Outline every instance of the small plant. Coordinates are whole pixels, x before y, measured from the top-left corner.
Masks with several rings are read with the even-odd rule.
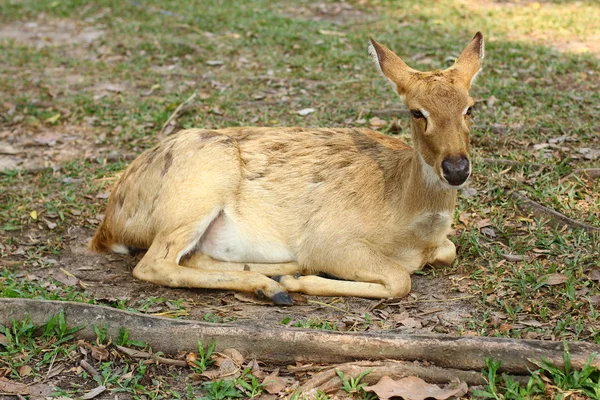
[[[491,359],[486,359],[486,367],[485,373],[488,383],[484,390],[474,390],[473,395],[477,398],[503,400],[518,400],[534,398],[538,396],[550,396],[556,399],[564,399],[568,397],[567,393],[584,395],[591,399],[600,400],[600,371],[591,365],[595,357],[595,353],[590,356],[581,370],[573,369],[568,346],[565,341],[563,359],[564,368],[558,367],[548,360],[532,361],[541,368],[533,372],[525,385],[521,385],[509,376],[502,375],[502,383],[498,379],[498,372],[502,362]],[[551,383],[547,387],[545,382]]]
[[[251,398],[253,398],[259,395],[263,392],[263,386],[258,379],[254,375],[250,373],[250,368],[245,368],[240,377],[236,379],[236,385],[245,392],[243,393]]]
[[[205,383],[203,386],[206,396],[199,398],[202,400],[222,400],[232,398],[241,398],[245,397],[235,386],[234,381],[226,380],[216,380],[216,381]]]
[[[96,335],[96,342],[99,346],[100,345],[108,344],[108,328],[106,324],[105,324],[101,327],[96,326],[94,323],[93,328]]]
[[[371,372],[372,372],[372,368],[366,370],[359,374],[356,378],[352,377],[346,378],[345,374],[341,370],[337,369],[335,371],[342,383],[342,387],[344,391],[351,395],[362,394],[364,398],[368,394],[364,391],[364,387],[367,386],[367,383],[361,382],[363,378]]]
[[[567,342],[564,342],[563,362],[564,368],[562,369],[556,366],[543,357],[541,361],[532,361],[542,369],[537,372],[542,372],[550,378],[558,389],[562,391],[578,392],[583,393],[593,399],[600,399],[600,371],[591,365],[595,357],[595,353],[589,356],[581,370],[573,369]]]
[[[206,349],[203,346],[202,342],[198,339],[198,358],[194,361],[195,367],[192,367],[193,370],[198,373],[204,373],[207,369],[214,361],[210,359],[216,345],[216,340],[213,339]]]
[[[129,339],[129,330],[123,327],[121,327],[119,331],[117,340],[117,344],[121,346],[134,346],[143,348],[147,347],[147,344],[141,341],[138,341]]]

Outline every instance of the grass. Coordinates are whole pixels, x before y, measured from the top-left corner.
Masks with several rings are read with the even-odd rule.
[[[502,363],[490,359],[486,359],[487,370],[485,372],[488,383],[484,390],[474,390],[473,395],[477,398],[503,400],[514,400],[544,398],[565,399],[570,397],[579,398],[600,399],[600,370],[591,366],[595,354],[591,356],[581,370],[573,370],[567,343],[565,341],[563,357],[564,367],[563,369],[557,367],[547,360],[533,361],[540,369],[533,371],[526,384],[521,384],[509,376],[497,373]]]
[[[483,31],[487,41],[484,69],[472,91],[477,102],[472,140],[474,172],[470,187],[476,190],[470,198],[460,193],[455,223],[459,261],[449,268],[425,270],[426,277],[450,281],[454,290],[472,295],[470,316],[451,330],[455,333],[551,340],[579,340],[600,343],[597,308],[600,289],[591,272],[597,271],[599,234],[555,227],[518,209],[510,196],[515,190],[584,224],[600,227],[600,182],[572,174],[578,169],[595,167],[598,161],[585,158],[584,149],[599,149],[600,60],[593,54],[593,40],[600,32],[600,12],[595,2],[466,2],[456,0],[432,4],[421,0],[353,2],[355,20],[312,11],[310,2],[281,3],[262,0],[185,2],[161,1],[115,3],[110,1],[4,1],[0,24],[13,27],[41,18],[38,23],[73,36],[83,27],[104,32],[98,41],[56,47],[0,38],[0,94],[0,139],[23,149],[40,163],[23,170],[5,170],[0,176],[0,296],[68,300],[97,303],[143,312],[164,305],[172,317],[185,318],[191,308],[178,297],[146,297],[132,301],[96,299],[86,289],[47,279],[34,279],[54,267],[70,246],[70,229],[77,226],[90,235],[101,217],[106,200],[102,198],[130,158],[156,143],[156,134],[176,107],[195,92],[194,106],[176,120],[176,129],[195,126],[211,128],[242,125],[368,126],[373,111],[401,105],[365,54],[369,34],[393,49],[412,66],[423,70],[448,66],[477,29]],[[302,318],[284,325],[337,330],[334,320]],[[388,124],[381,130],[408,139],[408,120],[385,117]],[[39,144],[40,135],[46,132],[64,132],[56,144]],[[236,318],[208,312],[205,321],[222,322]],[[296,112],[309,106],[317,111],[303,118]],[[549,284],[549,275],[562,277],[562,282]],[[584,44],[569,53],[569,42]],[[64,21],[77,21],[80,27],[70,28]],[[136,365],[141,379],[152,384]],[[507,255],[522,256],[514,262]]]

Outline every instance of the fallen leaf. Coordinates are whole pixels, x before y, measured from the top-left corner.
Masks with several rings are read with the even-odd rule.
[[[224,349],[221,353],[230,358],[234,363],[238,365],[242,365],[245,361],[244,357],[237,349],[233,348],[227,348],[229,349]]]
[[[38,216],[37,212],[35,210],[30,213],[30,217],[34,220],[37,220]]]
[[[224,64],[224,61],[220,60],[209,60],[205,62],[206,65],[213,66],[219,66]]]
[[[95,346],[92,347],[91,355],[93,358],[99,361],[103,361],[108,359],[109,357],[109,353],[107,349]]]
[[[19,376],[21,377],[25,377],[31,374],[32,370],[32,368],[31,367],[27,365],[24,365],[19,368]]]
[[[262,383],[264,390],[271,394],[276,394],[281,392],[287,385],[286,381],[282,378],[278,376],[279,371],[277,370],[270,374],[265,377]]]
[[[565,274],[557,273],[554,273],[546,275],[540,277],[537,282],[546,285],[552,286],[557,285],[564,283],[568,279],[566,275]]]
[[[378,117],[374,117],[369,120],[369,125],[373,128],[377,129],[378,128],[382,128],[386,126],[387,126],[387,121],[384,120]]]
[[[8,339],[7,338],[4,334],[0,334],[0,344],[4,344],[8,343]]]
[[[318,32],[323,35],[336,36],[345,36],[347,35],[343,32],[328,30],[324,30],[322,29],[318,31]]]
[[[506,261],[513,262],[523,261],[524,260],[524,256],[520,255],[508,254],[502,254],[502,256]]]
[[[110,197],[110,192],[101,192],[103,193],[98,193],[96,196],[96,198],[101,199],[106,199]]]
[[[196,367],[196,363],[197,359],[198,358],[196,353],[191,352],[187,354],[185,360],[190,367]]]
[[[460,397],[467,393],[468,388],[465,382],[451,383],[443,389],[436,385],[430,384],[417,377],[411,376],[396,381],[387,376],[383,376],[376,385],[371,386],[367,386],[363,389],[368,392],[374,392],[383,400],[393,397],[401,397],[405,400],[423,400],[431,398],[438,400],[444,400],[453,396]]]
[[[305,116],[316,111],[315,110],[314,108],[307,108],[300,110],[296,113],[301,116]]]
[[[60,270],[56,272],[53,276],[53,278],[67,286],[74,286],[78,285],[79,281],[79,279],[69,272],[62,268],[60,268]]]
[[[258,298],[255,296],[249,295],[242,292],[236,293],[238,292],[234,293],[234,298],[239,301],[243,302],[248,303],[263,305],[268,305],[272,304],[272,302],[267,300],[262,300]]]
[[[89,400],[94,398],[102,393],[106,390],[106,387],[104,386],[99,386],[95,388],[84,394],[81,398],[83,400]]]
[[[589,279],[595,281],[600,281],[600,270],[596,269],[591,271],[587,274]]]
[[[0,154],[13,155],[18,154],[23,152],[21,151],[16,149],[11,145],[7,143],[0,142]]]
[[[5,378],[0,378],[0,392],[5,394],[22,395],[28,395],[30,400],[40,400],[50,396],[54,391],[52,387],[48,385],[42,384],[25,384],[12,381]]]

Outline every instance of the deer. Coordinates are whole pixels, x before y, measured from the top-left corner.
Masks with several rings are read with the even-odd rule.
[[[411,290],[411,274],[426,265],[451,265],[456,257],[456,245],[449,239],[458,190],[464,186],[471,174],[469,133],[474,100],[468,93],[482,67],[485,40],[479,31],[452,65],[446,69],[423,72],[410,67],[395,53],[371,37],[368,51],[380,73],[389,81],[410,112],[412,147],[397,138],[364,128],[236,127],[217,129],[185,129],[167,137],[135,159],[120,176],[110,195],[105,214],[89,245],[91,251],[130,254],[145,250],[132,272],[134,278],[173,288],[194,288],[253,292],[269,299],[276,305],[293,305],[293,292],[319,296],[350,296],[378,299],[405,297]]]

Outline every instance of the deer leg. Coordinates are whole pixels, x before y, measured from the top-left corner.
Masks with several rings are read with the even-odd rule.
[[[167,235],[161,234],[157,235],[152,244],[144,256],[133,270],[133,276],[138,279],[170,287],[177,287],[230,290],[248,292],[255,292],[264,295],[272,300],[275,304],[284,305],[292,305],[293,301],[287,292],[274,280],[258,272],[241,270],[235,271],[226,271],[204,270],[196,268],[190,268],[178,264],[180,258],[185,254],[186,250],[193,247],[198,239],[198,233],[195,229],[188,227],[182,227]]]
[[[279,263],[265,264],[267,263],[246,263],[228,262],[216,260],[202,253],[196,252],[181,262],[182,266],[196,268],[206,271],[250,271],[262,274],[270,277],[280,275],[292,275],[301,272],[301,268],[297,262]]]
[[[426,262],[429,264],[435,266],[447,266],[451,265],[456,257],[456,248],[453,242],[446,238],[442,246],[438,247],[433,254],[432,261]]]
[[[361,245],[344,253],[345,256],[337,258],[332,257],[330,261],[332,262],[324,272],[332,274],[339,278],[351,281],[345,281],[337,280],[311,275],[297,277],[288,275],[273,278],[279,281],[284,288],[291,292],[300,292],[311,295],[326,296],[351,296],[369,298],[379,298],[402,297],[409,293],[411,286],[410,275],[402,265],[390,258]]]

